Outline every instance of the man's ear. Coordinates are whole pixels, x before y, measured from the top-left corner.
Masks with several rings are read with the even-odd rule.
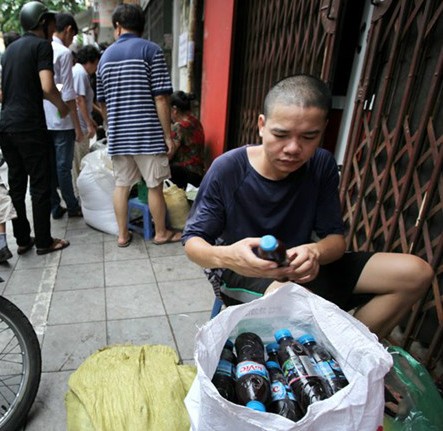
[[[114,30],[117,36],[119,37],[121,34],[121,27],[119,23],[117,22],[116,21],[115,29],[116,30]]]
[[[265,118],[264,114],[260,114],[258,118],[258,126],[259,136],[262,137],[262,131],[265,125]]]

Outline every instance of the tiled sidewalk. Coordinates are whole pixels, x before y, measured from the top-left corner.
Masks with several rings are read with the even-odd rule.
[[[37,398],[31,411],[25,431],[62,431],[66,429],[66,415],[64,401],[69,376],[89,356],[102,347],[118,343],[149,344],[164,344],[175,348],[185,363],[192,363],[194,338],[198,326],[208,321],[214,297],[210,285],[204,276],[201,269],[187,259],[180,243],[157,246],[135,234],[133,243],[127,248],[117,248],[116,237],[95,230],[87,226],[83,219],[68,219],[66,215],[62,220],[52,220],[52,233],[54,237],[68,238],[72,245],[61,252],[38,257],[34,250],[23,256],[17,256],[15,242],[12,233],[12,226],[8,222],[8,243],[14,256],[7,264],[0,264],[0,274],[6,281],[0,285],[3,295],[15,303],[30,318],[39,336],[42,348],[43,374]]]

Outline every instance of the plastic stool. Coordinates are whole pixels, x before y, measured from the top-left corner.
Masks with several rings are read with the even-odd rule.
[[[152,226],[151,217],[148,204],[139,200],[138,198],[131,198],[128,202],[128,229],[142,234],[145,240],[150,240],[153,236],[153,230]],[[135,209],[138,213],[142,212],[142,226],[140,225],[141,223],[135,223],[135,220],[141,220],[140,216],[134,218],[133,212]]]
[[[221,310],[223,303],[217,296],[214,301],[213,307],[211,313],[211,319],[218,315]]]

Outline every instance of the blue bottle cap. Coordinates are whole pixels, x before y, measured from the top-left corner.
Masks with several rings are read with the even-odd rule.
[[[254,410],[259,411],[266,412],[266,410],[265,405],[261,402],[256,400],[252,400],[247,403],[246,406],[247,407]]]
[[[280,368],[279,364],[274,361],[267,361],[265,364],[265,365],[268,369],[275,368],[280,369]]]
[[[302,345],[311,342],[315,342],[315,338],[310,334],[305,334],[301,336],[296,340]]]
[[[284,329],[277,330],[274,335],[275,338],[278,343],[282,338],[292,338],[292,334],[289,329],[283,328]]]
[[[261,238],[260,243],[260,248],[265,251],[273,251],[277,248],[278,244],[277,239],[272,235],[266,235]]]
[[[278,352],[279,348],[279,344],[277,342],[273,342],[266,345],[266,351],[269,355],[269,353],[273,353]]]

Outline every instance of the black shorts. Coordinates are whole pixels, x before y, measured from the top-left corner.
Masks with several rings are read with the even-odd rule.
[[[335,304],[344,310],[348,311],[369,301],[375,295],[369,294],[354,294],[353,291],[363,269],[368,261],[375,253],[373,252],[346,252],[343,257],[334,262],[320,267],[319,273],[316,279],[302,285],[314,293]],[[270,279],[254,278],[239,275],[230,270],[225,270],[222,276],[222,284],[220,290],[221,297],[225,305],[235,305],[251,301],[263,295],[268,287],[274,280]]]

